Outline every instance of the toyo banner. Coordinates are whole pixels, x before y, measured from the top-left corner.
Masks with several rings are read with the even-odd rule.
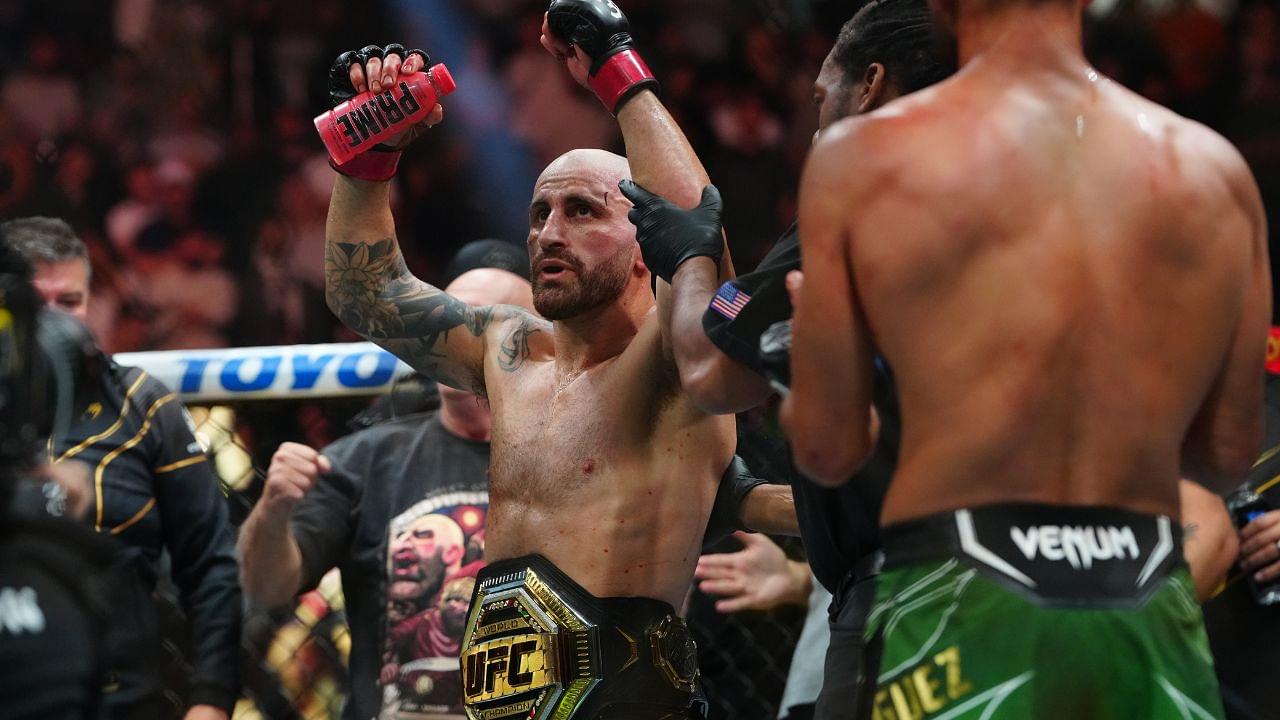
[[[268,398],[301,398],[374,395],[390,390],[395,380],[412,372],[411,368],[386,351],[371,343],[332,344],[122,353],[112,356],[118,364],[139,367],[177,393],[183,402],[205,402]]]

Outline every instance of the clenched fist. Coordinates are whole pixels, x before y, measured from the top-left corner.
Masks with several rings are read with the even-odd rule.
[[[268,471],[265,489],[261,502],[265,510],[273,514],[288,515],[297,504],[311,491],[321,474],[331,472],[330,460],[311,447],[297,443],[287,442],[281,445],[273,456]]]

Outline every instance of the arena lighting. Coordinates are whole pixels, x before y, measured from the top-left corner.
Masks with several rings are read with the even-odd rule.
[[[410,47],[421,47],[429,53],[433,62],[445,62],[458,83],[458,91],[446,101],[445,125],[453,132],[466,137],[473,153],[469,163],[472,180],[484,197],[496,199],[483,209],[493,224],[490,233],[511,241],[521,241],[528,235],[528,218],[524,199],[530,195],[539,173],[531,156],[517,139],[510,135],[507,123],[511,110],[503,83],[489,68],[473,61],[472,41],[477,37],[465,12],[447,0],[394,0],[389,5],[407,31],[399,41]]]

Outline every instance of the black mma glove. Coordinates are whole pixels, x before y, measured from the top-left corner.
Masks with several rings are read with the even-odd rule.
[[[724,243],[721,226],[722,204],[718,189],[712,184],[704,188],[700,205],[692,210],[684,210],[628,180],[622,180],[619,184],[621,191],[634,205],[627,217],[637,227],[637,237],[646,265],[654,275],[670,283],[679,266],[689,259],[703,256],[711,258],[718,266],[723,255]]]
[[[364,65],[371,58],[384,58],[388,55],[398,55],[402,61],[414,53],[422,57],[424,69],[430,65],[430,59],[426,52],[418,49],[406,51],[402,44],[394,43],[384,47],[369,45],[358,51],[347,51],[337,57],[331,67],[328,79],[328,92],[331,107],[335,107],[353,98],[357,93],[350,80],[349,70],[352,64]],[[416,132],[411,130],[396,148],[384,143],[378,145],[340,167],[331,160],[330,165],[338,172],[347,176],[370,181],[385,181],[394,176],[399,160],[401,149],[416,137]]]
[[[768,483],[765,479],[755,476],[740,456],[735,455],[723,474],[719,485],[703,540],[703,551],[738,530],[754,532],[743,523],[741,517],[741,507],[749,493],[757,487]]]
[[[590,87],[610,112],[616,114],[621,105],[642,88],[657,88],[657,81],[636,50],[627,18],[612,0],[552,0],[547,12],[547,25],[551,32],[562,41],[582,49],[592,60],[589,76]]]
[[[358,51],[348,51],[341,54],[336,58],[330,69],[328,81],[329,100],[332,108],[352,98],[357,94],[350,81],[349,71],[352,64],[364,65],[369,59],[376,58],[381,59],[389,55],[398,55],[402,61],[415,54],[422,58],[424,67],[430,67],[430,56],[424,51],[419,49],[407,50],[400,43],[393,43],[384,47],[369,45]]]

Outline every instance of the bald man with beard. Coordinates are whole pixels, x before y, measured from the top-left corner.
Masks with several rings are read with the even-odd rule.
[[[697,204],[709,179],[674,122],[647,122],[666,112],[646,88],[631,96],[617,112],[631,160],[598,150],[573,151],[557,159],[538,177],[529,207],[529,235],[534,305],[541,317],[512,306],[472,307],[411,275],[400,252],[389,204],[389,174],[362,172],[374,158],[339,167],[328,219],[326,255],[327,293],[330,307],[346,324],[442,384],[488,398],[493,420],[485,569],[480,574],[463,644],[464,698],[469,715],[538,714],[554,706],[564,717],[695,717],[696,650],[678,611],[689,589],[720,476],[731,461],[735,441],[733,418],[712,417],[697,409],[681,388],[672,357],[665,283],[655,298],[618,183],[631,178],[687,207]],[[391,46],[342,55],[331,77],[331,88],[349,85],[335,100],[366,90],[380,92],[427,65],[423,54]],[[389,144],[397,149],[412,141],[412,131]],[[424,125],[440,122],[444,111],[437,106]]]

